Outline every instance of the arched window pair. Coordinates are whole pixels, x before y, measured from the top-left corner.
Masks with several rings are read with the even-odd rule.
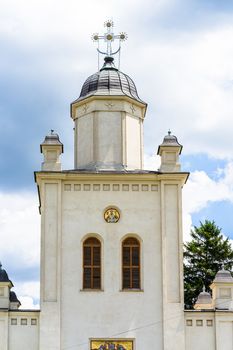
[[[140,289],[140,243],[136,238],[132,237],[127,237],[122,243],[122,289]],[[101,289],[101,243],[98,239],[94,237],[90,237],[85,240],[83,244],[83,289]]]

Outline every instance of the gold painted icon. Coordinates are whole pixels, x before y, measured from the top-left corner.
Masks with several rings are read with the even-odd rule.
[[[106,339],[100,340],[95,339],[97,340],[91,340],[91,350],[133,350],[133,340],[114,339]]]
[[[105,211],[104,215],[104,218],[107,223],[116,223],[118,222],[120,218],[120,214],[118,210],[114,208],[109,208]]]

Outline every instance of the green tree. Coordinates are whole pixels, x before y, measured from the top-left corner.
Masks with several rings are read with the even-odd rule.
[[[205,220],[204,224],[201,221],[199,227],[194,226],[194,228],[191,232],[192,240],[184,245],[184,286],[185,308],[191,308],[205,285],[206,291],[210,291],[210,285],[223,263],[226,270],[231,270],[233,263],[233,251],[228,238],[225,239],[221,233],[221,229],[212,221]]]

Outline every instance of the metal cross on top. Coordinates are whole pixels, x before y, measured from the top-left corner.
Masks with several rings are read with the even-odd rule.
[[[95,42],[99,43],[100,40],[104,40],[107,44],[107,50],[106,52],[100,51],[99,46],[97,49],[98,53],[103,54],[108,56],[112,56],[119,52],[121,48],[121,42],[126,40],[127,38],[127,34],[123,32],[121,32],[117,35],[116,36],[113,32],[113,28],[114,24],[113,21],[109,20],[105,22],[104,25],[107,29],[107,31],[104,35],[100,35],[97,33],[93,34],[92,36],[92,40]],[[113,52],[112,48],[112,44],[117,38],[119,41],[119,46],[117,50]]]

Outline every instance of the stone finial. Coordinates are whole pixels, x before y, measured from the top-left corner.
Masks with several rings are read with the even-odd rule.
[[[169,128],[168,134],[165,136],[161,145],[159,145],[157,154],[161,156],[161,165],[159,170],[163,172],[180,172],[179,155],[181,154],[182,148],[183,147],[178,141],[176,136],[172,135],[170,130]]]
[[[206,292],[206,289],[204,285],[203,286],[203,290],[198,296],[198,298],[194,306],[194,309],[199,310],[204,310],[213,309],[213,303],[212,298],[210,294],[211,293]]]
[[[49,171],[61,171],[60,155],[63,153],[63,144],[60,142],[59,137],[57,133],[56,132],[55,134],[53,129],[51,129],[50,134],[46,136],[43,142],[40,146],[41,153],[43,153],[44,157],[44,161],[42,164],[42,170]]]

